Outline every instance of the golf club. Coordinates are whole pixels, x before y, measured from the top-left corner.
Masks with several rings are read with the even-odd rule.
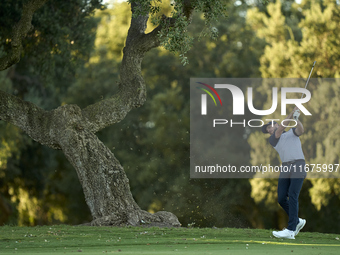
[[[306,89],[310,79],[311,75],[313,71],[313,69],[316,63],[316,61],[314,61],[313,64],[312,68],[309,75],[305,85],[305,89]],[[293,115],[293,118],[297,121],[299,117],[300,113],[299,109],[298,111],[297,109]],[[303,92],[301,98],[302,99],[304,95],[304,94]]]
[[[305,90],[309,82],[311,75],[313,71],[313,69],[316,63],[316,60],[315,62],[314,60],[313,65],[308,78],[306,83],[305,88]],[[304,92],[301,97],[301,100],[302,98],[304,94]]]

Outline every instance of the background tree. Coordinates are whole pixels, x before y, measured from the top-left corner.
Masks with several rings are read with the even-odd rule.
[[[114,148],[126,171],[131,183],[133,195],[140,206],[150,211],[167,210],[174,212],[184,225],[194,223],[198,226],[250,226],[249,220],[255,215],[250,216],[248,204],[251,208],[250,188],[248,180],[189,180],[189,92],[188,85],[190,77],[205,75],[209,77],[227,76],[241,77],[257,69],[250,65],[243,71],[240,56],[248,57],[247,61],[256,63],[259,56],[255,50],[259,49],[250,50],[254,36],[249,29],[243,28],[246,19],[238,14],[246,10],[247,4],[235,6],[232,2],[227,8],[230,15],[215,25],[223,39],[214,41],[203,37],[199,41],[195,41],[192,50],[186,54],[190,63],[184,67],[178,61],[174,55],[161,49],[155,49],[145,56],[142,67],[148,87],[148,99],[144,107],[137,111],[133,111],[120,123],[100,133],[101,140],[105,141],[109,148]],[[96,48],[101,50],[93,54],[94,64],[84,72],[86,76],[78,82],[79,86],[72,88],[73,100],[78,104],[79,100],[83,101],[81,94],[87,97],[84,92],[84,85],[88,77],[93,77],[100,70],[110,73],[111,68],[99,63],[105,63],[106,59],[114,55],[109,50],[110,45],[119,44],[120,36],[109,36],[110,41],[106,41],[108,28],[118,25],[122,28],[130,17],[123,15],[119,16],[124,19],[110,18],[102,12],[104,21],[99,28],[98,37]],[[194,15],[192,23],[188,31],[190,35],[199,34],[204,24],[204,19],[199,15]],[[124,3],[115,5],[114,12],[110,12],[112,17],[117,17],[115,13],[122,13],[129,7]],[[105,86],[104,80],[96,85],[100,92]],[[235,153],[224,148],[226,154],[232,158]],[[243,150],[246,151],[248,146],[245,141]],[[229,64],[234,68],[227,72]],[[234,190],[241,191],[231,196]],[[243,47],[238,46],[243,40]],[[119,53],[116,61],[120,60]],[[239,65],[236,69],[235,64]]]
[[[32,102],[38,106],[47,110],[55,108],[62,104],[61,97],[67,90],[67,84],[74,81],[75,70],[88,59],[89,51],[92,47],[95,35],[96,20],[90,16],[96,8],[101,8],[97,0],[88,5],[82,1],[49,1],[44,5],[33,15],[32,20],[33,29],[29,26],[26,35],[17,29],[11,30],[12,26],[21,19],[24,4],[28,5],[32,3],[36,5],[39,1],[0,1],[0,22],[1,26],[0,37],[1,42],[0,55],[3,63],[12,55],[11,50],[16,48],[17,41],[13,43],[11,38],[13,33],[21,32],[22,40],[21,45],[20,62],[1,72],[1,90],[24,100]],[[74,188],[71,183],[77,181],[77,177],[67,170],[67,163],[61,160],[63,158],[60,153],[41,146],[34,142],[18,128],[4,121],[0,121],[1,142],[0,151],[1,191],[0,202],[6,210],[2,210],[5,221],[16,222],[16,215],[14,205],[18,208],[19,224],[41,224],[58,220],[65,220],[67,214],[72,222],[69,211],[88,211],[87,206],[80,206],[76,201],[84,198],[83,192]],[[79,217],[74,215],[73,220]],[[68,198],[66,204],[64,198]]]
[[[258,58],[261,51],[253,45],[260,45],[249,27],[245,28],[244,12],[249,7],[246,3],[234,5],[232,1],[228,6],[229,17],[216,25],[222,40],[213,41],[201,36],[200,41],[194,41],[194,47],[187,55],[191,64],[184,66],[177,60],[176,56],[161,49],[153,49],[144,59],[142,69],[147,81],[149,99],[144,107],[132,112],[121,122],[98,133],[101,139],[120,159],[129,177],[135,199],[142,208],[152,211],[167,210],[175,212],[183,224],[194,223],[198,226],[249,226],[249,210],[243,205],[252,203],[242,201],[251,199],[248,180],[189,180],[189,136],[188,129],[189,117],[188,113],[189,91],[187,85],[190,77],[205,75],[209,77],[227,76],[240,77],[251,74],[257,70],[253,65],[242,66],[244,62],[258,64]],[[96,16],[102,19],[97,30],[96,46],[88,62],[71,77],[76,78],[67,89],[60,92],[58,104],[75,103],[81,107],[95,102],[100,98],[107,98],[112,92],[117,90],[118,75],[122,52],[116,45],[123,45],[131,16],[130,8],[126,3],[114,5],[113,10],[99,11]],[[28,222],[28,217],[24,216],[25,224],[44,224],[62,220],[62,222],[77,223],[88,220],[88,210],[78,209],[87,206],[80,202],[84,199],[76,180],[77,177],[69,164],[63,160],[63,155],[57,151],[49,150],[35,143],[36,147],[29,146],[26,150],[43,152],[42,158],[49,159],[46,161],[38,160],[40,167],[27,162],[20,162],[20,155],[16,158],[27,173],[39,169],[41,182],[44,186],[39,194],[33,192],[30,185],[29,194],[33,201],[36,196],[40,204],[49,204],[38,211],[50,215],[50,218],[37,216],[37,206],[30,206],[33,221]],[[203,15],[194,15],[194,20],[188,30],[191,36],[200,34],[205,22]],[[23,201],[16,195],[18,203],[17,208],[24,208]],[[53,198],[53,206],[59,208],[54,215],[49,198]],[[11,187],[16,191],[20,186],[24,191],[28,188],[13,184]],[[15,177],[7,172],[5,183]],[[229,195],[236,189],[240,190],[237,195]],[[164,12],[172,12],[168,5]],[[150,32],[153,27],[149,21],[148,25]],[[6,197],[14,199],[8,193]],[[15,161],[10,156],[9,161]],[[7,170],[12,169],[7,164]],[[45,196],[46,192],[52,196]],[[3,190],[8,190],[5,185]],[[24,213],[20,210],[19,215]]]
[[[114,155],[97,137],[95,133],[106,127],[122,120],[131,109],[141,106],[144,102],[146,97],[146,89],[144,80],[141,73],[141,63],[145,53],[161,44],[172,52],[180,52],[183,64],[187,62],[185,54],[189,48],[191,39],[185,32],[190,21],[193,10],[196,9],[205,13],[208,24],[219,15],[223,15],[224,7],[219,1],[214,1],[213,5],[206,1],[191,1],[175,2],[172,17],[158,16],[160,7],[152,5],[149,1],[131,1],[132,18],[123,53],[123,57],[120,69],[120,76],[118,92],[112,98],[104,99],[81,110],[77,105],[64,105],[53,110],[46,111],[36,105],[4,92],[0,93],[1,103],[0,118],[23,129],[32,139],[42,144],[62,151],[76,170],[85,195],[86,202],[94,219],[91,224],[100,225],[107,224],[118,225],[123,224],[136,225],[142,222],[159,222],[174,225],[179,225],[177,217],[171,213],[163,212],[158,212],[153,215],[140,209],[132,197],[128,180],[122,167]],[[10,36],[5,34],[6,41],[10,46],[5,51],[5,55],[1,60],[2,71],[17,62],[23,50],[22,40],[29,31],[33,14],[45,1],[32,1],[23,2],[21,20],[12,22]],[[150,12],[153,16],[154,22],[158,26],[149,33],[145,33]],[[93,9],[100,7],[100,3],[94,1],[82,7]],[[35,37],[39,37],[40,31],[36,29],[34,33]],[[76,8],[78,12],[82,12],[83,8]],[[74,40],[71,39],[70,44],[74,44]]]

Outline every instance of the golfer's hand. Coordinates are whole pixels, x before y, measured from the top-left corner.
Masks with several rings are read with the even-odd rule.
[[[293,119],[297,121],[300,115],[300,113],[299,109],[298,109],[294,111],[293,115]]]

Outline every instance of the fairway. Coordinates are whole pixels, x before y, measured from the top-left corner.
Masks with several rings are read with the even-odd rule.
[[[80,252],[88,254],[172,254],[253,254],[307,254],[339,254],[340,246],[339,235],[303,232],[299,233],[295,240],[289,240],[277,239],[272,236],[270,230],[241,229],[229,228],[166,228],[126,227],[122,228],[112,227],[92,227],[60,225],[56,226],[18,227],[0,226],[0,254],[72,254]]]

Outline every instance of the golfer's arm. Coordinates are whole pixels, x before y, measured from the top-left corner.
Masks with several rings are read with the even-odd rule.
[[[283,132],[285,128],[286,125],[287,127],[288,126],[292,118],[294,111],[290,113],[286,118],[279,126],[277,130],[275,132],[275,137],[278,138],[280,137]],[[285,125],[284,127],[283,124]]]
[[[295,131],[295,133],[299,136],[303,134],[304,132],[304,128],[302,124],[298,119],[297,121],[297,125]]]

